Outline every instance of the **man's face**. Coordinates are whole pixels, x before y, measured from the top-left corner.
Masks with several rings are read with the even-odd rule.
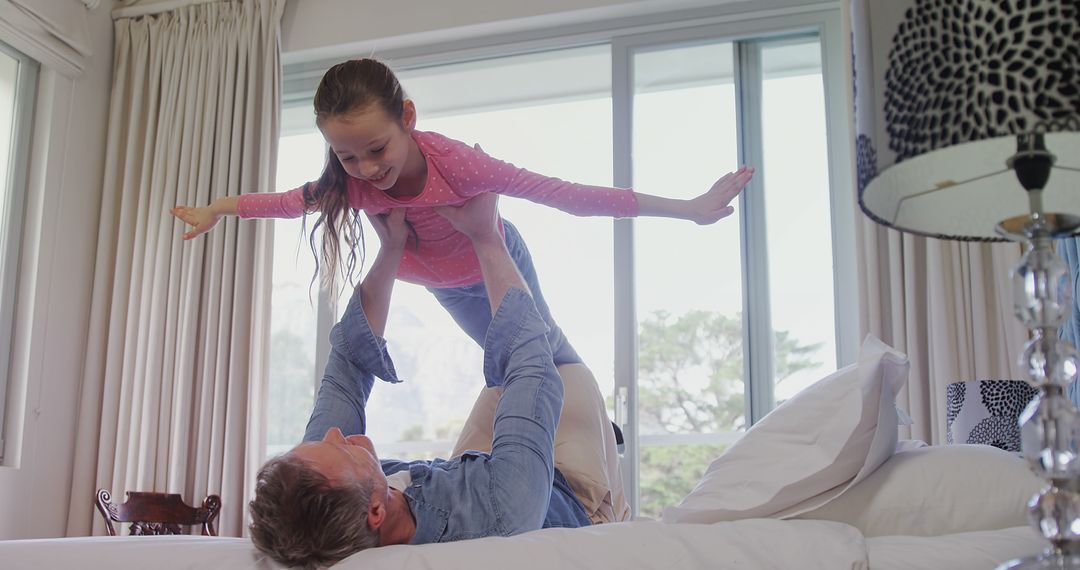
[[[322,441],[314,442],[304,442],[291,451],[308,463],[317,471],[329,479],[332,485],[360,481],[372,480],[375,484],[374,495],[386,494],[387,490],[387,482],[370,438],[364,435],[353,435],[345,437],[338,428],[331,428],[326,433]]]

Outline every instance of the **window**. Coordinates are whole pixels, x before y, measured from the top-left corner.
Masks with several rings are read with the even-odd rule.
[[[655,195],[686,199],[704,192],[719,176],[744,164],[756,165],[758,175],[731,218],[704,228],[683,220],[580,218],[511,197],[500,201],[504,217],[519,227],[534,257],[542,289],[554,316],[594,373],[628,439],[623,466],[636,512],[652,517],[681,498],[699,478],[708,462],[779,402],[854,357],[854,313],[836,303],[853,285],[853,252],[833,244],[849,243],[853,204],[844,149],[828,152],[848,131],[826,94],[843,81],[825,70],[841,69],[839,12],[835,10],[748,23],[689,26],[636,35],[619,35],[573,48],[553,44],[540,51],[511,55],[514,45],[455,61],[444,54],[392,61],[419,114],[418,127],[481,146],[487,153],[537,172],[583,183],[624,186]],[[369,405],[369,427],[383,455],[407,458],[446,456],[482,385],[481,352],[423,287],[397,283],[388,328],[388,343],[404,385],[377,385]],[[281,272],[282,284],[297,270],[304,294],[282,319],[313,319],[284,326],[303,335],[314,329],[319,343],[301,362],[315,367],[302,379],[304,399],[293,398],[284,414],[301,414],[296,420],[282,418],[282,445],[293,445],[303,432],[329,328],[343,309],[351,290],[311,305],[305,296],[311,268]],[[306,161],[305,178],[281,183],[283,189],[318,176],[325,149],[312,126],[283,136],[282,161]],[[288,245],[289,264],[294,264],[298,228],[278,223]],[[287,148],[291,137],[313,136],[300,146],[319,151],[308,159]],[[366,228],[369,264],[378,246],[373,230]],[[310,93],[296,97],[310,114]],[[305,245],[299,259],[311,263]]]
[[[317,322],[318,285],[310,286],[315,264],[306,236],[301,237],[303,218],[274,221],[274,256],[272,274],[270,375],[268,381],[268,408],[267,455],[273,455],[289,449],[302,437],[314,400],[315,389],[322,373],[317,373]],[[294,106],[284,111],[282,135],[280,142],[276,176],[279,187],[284,189],[297,187],[319,177],[325,157],[325,144],[321,135],[315,128],[310,108]]]
[[[0,430],[4,428],[3,413],[6,408],[7,381],[9,374],[14,315],[15,311],[18,267],[29,157],[31,125],[37,80],[38,64],[26,56],[0,43],[0,338],[0,369],[3,373],[0,379]],[[0,460],[4,457],[3,433],[0,431]]]
[[[757,179],[741,202],[740,215],[704,228],[678,220],[643,218],[635,221],[636,312],[638,316],[637,416],[639,439],[639,513],[653,517],[691,491],[709,462],[774,405],[836,367],[836,333],[833,304],[832,254],[824,96],[818,36],[775,39],[652,43],[631,48],[633,185],[642,192],[676,198],[691,198],[706,190],[719,174],[736,169],[741,161],[757,167]]]

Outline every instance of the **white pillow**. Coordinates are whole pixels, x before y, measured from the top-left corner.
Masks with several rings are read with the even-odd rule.
[[[897,452],[873,474],[831,502],[816,510],[801,514],[799,518],[828,520],[846,523],[859,529],[866,537],[899,535],[918,536],[938,536],[966,532],[1003,529],[1027,524],[1027,501],[1041,489],[1041,482],[1019,456],[989,445],[949,445],[928,447]]]
[[[896,394],[907,379],[909,365],[907,357],[869,335],[861,347],[858,363],[839,370],[800,392],[767,415],[710,465],[700,483],[678,506],[664,509],[663,521],[705,523],[763,517],[788,517],[819,507],[871,473],[893,453],[897,440]]]

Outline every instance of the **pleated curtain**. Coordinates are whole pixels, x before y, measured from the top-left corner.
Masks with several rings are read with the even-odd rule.
[[[187,502],[199,504],[208,493],[221,495],[220,534],[238,536],[244,532],[245,507],[264,448],[264,380],[267,373],[272,230],[269,223],[226,219],[213,231],[188,243],[181,240],[183,226],[168,213],[175,204],[204,205],[219,197],[273,188],[280,106],[280,22],[285,0],[245,0],[192,5],[156,15],[117,19],[103,202],[98,239],[92,310],[81,395],[67,535],[104,534],[104,527],[91,502],[96,488],[106,488],[121,502],[125,491],[179,492]]]
[[[1010,270],[1018,264],[1022,251],[1018,244],[957,242],[904,234],[875,223],[856,208],[860,291],[860,334],[872,333],[911,358],[910,378],[896,403],[910,414],[913,424],[900,435],[938,444],[946,443],[946,385],[956,381],[1024,378],[1016,363],[1027,337],[1026,330],[1013,315]],[[889,136],[883,111],[870,103],[881,101],[888,56],[897,28],[916,0],[851,0],[845,3],[845,22],[851,31],[852,91],[858,171],[855,176],[860,193],[869,179],[897,161],[886,142]]]

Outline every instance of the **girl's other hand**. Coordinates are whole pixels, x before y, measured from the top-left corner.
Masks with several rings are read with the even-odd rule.
[[[210,230],[217,224],[221,217],[221,215],[217,213],[210,207],[196,207],[178,206],[171,209],[170,212],[173,216],[193,227],[183,235],[183,239],[188,240],[192,239]]]
[[[729,173],[714,183],[706,193],[688,201],[688,218],[701,225],[711,224],[726,217],[734,212],[734,208],[730,204],[752,178],[755,170],[751,167],[743,166],[739,170]]]
[[[405,208],[395,208],[386,213],[373,215],[366,214],[380,240],[382,247],[387,248],[403,249],[410,234],[410,230],[405,218]]]

